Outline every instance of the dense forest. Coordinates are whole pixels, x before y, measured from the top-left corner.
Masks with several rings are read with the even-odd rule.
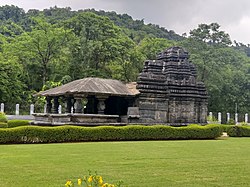
[[[229,36],[225,31],[221,31],[219,23],[200,24],[187,35],[179,35],[172,31],[154,24],[145,24],[143,20],[135,20],[130,16],[126,14],[121,15],[114,12],[97,11],[93,9],[73,11],[69,8],[62,8],[54,7],[49,9],[39,10],[32,9],[26,12],[21,7],[5,5],[0,8],[0,102],[6,103],[6,108],[10,109],[16,102],[25,107],[32,103],[40,104],[32,95],[42,90],[61,85],[73,80],[91,76],[98,77],[118,79],[125,82],[136,81],[138,74],[141,70],[146,59],[153,59],[157,53],[166,48],[175,45],[182,46],[190,52],[190,58],[196,66],[198,73],[198,79],[205,82],[209,95],[209,111],[218,112],[229,112],[234,113],[236,104],[240,113],[250,112],[250,74],[250,46],[235,41],[231,41]]]

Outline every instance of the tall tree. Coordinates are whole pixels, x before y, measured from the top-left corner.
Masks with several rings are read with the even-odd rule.
[[[0,23],[0,34],[4,35],[8,37],[14,37],[23,33],[24,32],[21,26],[15,23],[11,20],[6,20],[8,21],[2,21],[2,23]]]
[[[124,46],[123,37],[120,29],[116,26],[106,17],[99,16],[93,13],[88,12],[84,12],[74,17],[66,22],[65,25],[68,29],[72,29],[75,34],[78,38],[78,40],[75,44],[74,48],[72,48],[73,59],[72,60],[72,69],[73,79],[90,76],[110,77],[109,70],[107,70],[107,65],[111,62],[116,60],[119,55],[119,45]],[[126,38],[128,44],[131,43],[130,39]],[[79,71],[74,71],[77,69]]]
[[[14,22],[18,22],[22,19],[23,19],[25,15],[25,11],[23,9],[13,5],[9,6],[10,5],[6,5],[4,6],[0,6],[0,20],[4,21],[7,20],[12,20]]]
[[[156,55],[160,52],[167,48],[172,46],[176,44],[176,42],[160,38],[156,38],[146,37],[138,44],[138,49],[143,55],[144,53],[145,59],[155,59]]]
[[[220,26],[218,23],[213,23],[209,24],[199,24],[197,29],[194,29],[190,31],[190,37],[194,39],[202,41],[212,45],[217,44],[223,45],[227,46],[231,44],[233,42],[231,42],[229,34],[228,34],[223,31],[221,31],[219,30]]]
[[[24,90],[25,86],[21,81],[22,74],[23,70],[21,65],[18,63],[17,58],[13,56],[5,55],[2,53],[0,53],[0,96],[1,102],[8,103],[12,103],[21,102],[22,100]]]
[[[41,68],[40,72],[41,72],[43,86],[49,77],[49,64],[53,62],[54,60],[59,58],[64,55],[66,46],[70,36],[70,30],[55,26],[50,24],[43,19],[39,18],[35,18],[36,25],[31,32],[25,32],[20,36],[16,38],[16,43],[12,43],[17,47],[15,48],[22,51],[16,53],[20,56],[18,57],[24,57],[20,60],[26,65],[28,63],[27,57],[34,64],[38,63],[37,67]],[[26,56],[22,55],[26,54]]]
[[[229,47],[224,46],[219,44],[210,45],[202,41],[193,39],[194,38],[189,38],[179,43],[179,44],[186,48],[190,52],[191,56],[191,60],[197,66],[198,79],[205,82],[209,95],[209,110],[215,112],[234,112],[236,102],[240,106],[242,112],[249,107],[245,100],[250,97],[246,94],[248,89],[247,77],[249,77],[249,59],[244,53],[240,53],[234,49]],[[244,95],[242,90],[245,90]]]

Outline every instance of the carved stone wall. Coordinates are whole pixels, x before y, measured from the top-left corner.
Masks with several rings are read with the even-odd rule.
[[[140,116],[138,122],[147,123],[165,123],[176,124],[199,123],[206,123],[207,109],[207,94],[204,83],[196,81],[197,76],[195,66],[188,60],[189,56],[187,51],[180,47],[172,47],[162,52],[158,55],[156,60],[146,60],[143,70],[139,75],[137,85],[137,89],[141,92],[138,101]]]

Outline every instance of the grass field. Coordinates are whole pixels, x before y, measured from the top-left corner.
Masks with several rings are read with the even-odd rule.
[[[13,187],[30,187],[64,186],[66,180],[69,179],[76,181],[78,177],[88,174],[88,170],[97,171],[108,183],[114,183],[121,179],[124,181],[124,186],[133,187],[174,187],[187,186],[191,187],[200,186],[219,186],[223,187],[228,186],[250,186],[250,138],[228,138],[221,140],[206,140],[184,141],[156,141],[134,142],[105,142],[83,143],[47,144],[21,145],[0,145],[0,186]]]

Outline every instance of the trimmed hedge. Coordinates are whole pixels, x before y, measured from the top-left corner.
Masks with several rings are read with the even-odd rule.
[[[9,120],[8,123],[8,127],[10,128],[22,126],[26,126],[30,125],[29,122],[29,120]]]
[[[150,126],[135,125],[131,126],[117,127],[111,126],[89,127],[70,126],[50,127],[28,126],[4,129],[0,129],[0,143],[45,143],[68,142],[91,141],[118,141],[141,140],[177,140],[200,139],[214,139],[218,137],[222,134],[221,128],[217,125],[211,125],[203,126],[193,125],[185,127],[173,127],[160,125]]]
[[[228,125],[222,124],[220,125],[219,125],[223,132],[228,132],[230,128],[231,129],[234,125]]]
[[[0,112],[0,122],[2,122],[7,123],[7,119],[6,115],[2,112]]]
[[[239,126],[235,125],[237,126],[232,126],[229,128],[227,130],[228,135],[232,137],[250,137],[250,126]]]
[[[8,126],[8,124],[4,122],[0,122],[0,128],[7,128]]]

